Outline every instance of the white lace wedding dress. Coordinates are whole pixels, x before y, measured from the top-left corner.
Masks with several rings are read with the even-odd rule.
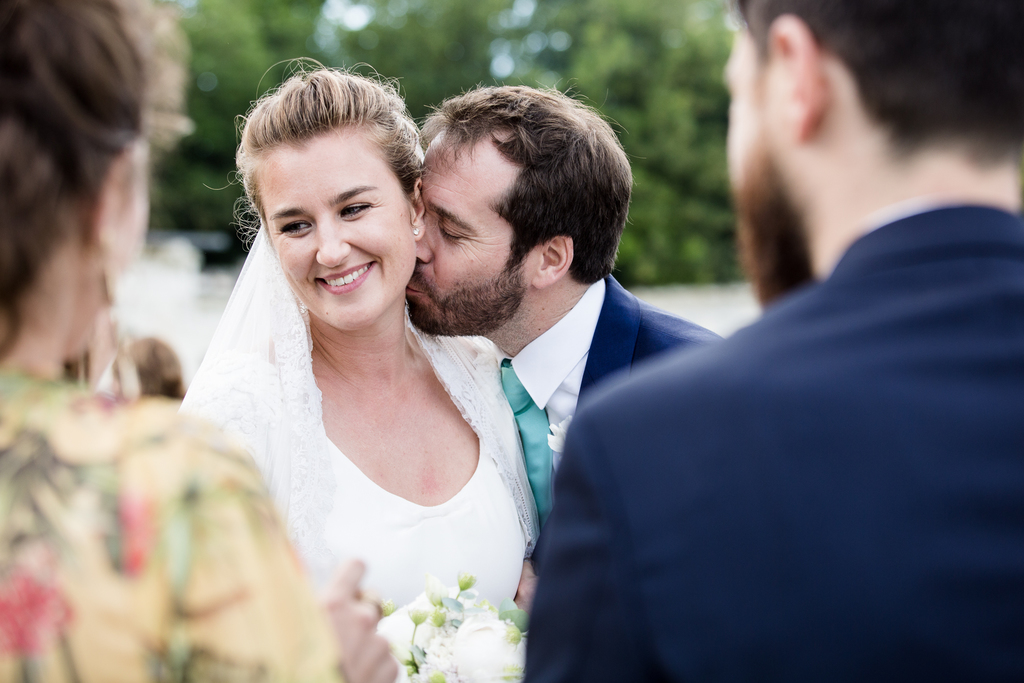
[[[493,584],[496,599],[515,596],[508,575],[518,580],[522,557],[531,554],[538,531],[536,508],[526,474],[514,417],[501,389],[497,350],[484,339],[434,337],[416,332],[416,337],[450,397],[479,438],[481,463],[470,482],[451,500],[437,507],[421,507],[392,495],[393,509],[418,513],[405,516],[405,536],[395,536],[401,514],[382,525],[380,515],[356,514],[360,503],[352,498],[365,494],[364,505],[388,505],[358,478],[361,474],[327,438],[322,421],[321,394],[313,376],[308,314],[289,289],[272,246],[261,228],[255,240],[206,355],[183,401],[181,410],[205,418],[241,440],[250,451],[285,519],[292,539],[315,583],[324,584],[340,560],[357,555],[367,562],[369,573],[389,583],[373,586],[400,605],[413,585],[421,593],[424,567],[479,573],[482,591]],[[467,503],[482,500],[482,490],[493,498],[496,481],[501,484],[499,503],[485,514],[466,514]],[[448,524],[443,531],[436,525],[421,526],[422,520],[433,516]],[[438,574],[438,578],[451,586],[457,577]],[[453,567],[452,558],[475,565]],[[492,538],[492,543],[478,546],[480,538]],[[391,584],[399,595],[388,593]]]

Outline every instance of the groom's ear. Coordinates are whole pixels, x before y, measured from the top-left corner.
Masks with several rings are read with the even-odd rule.
[[[527,266],[526,275],[531,285],[538,289],[544,289],[551,286],[560,281],[567,275],[574,256],[574,246],[572,237],[562,235],[551,239],[534,247],[527,256]]]

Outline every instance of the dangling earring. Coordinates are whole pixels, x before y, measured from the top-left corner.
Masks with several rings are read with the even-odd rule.
[[[120,337],[114,308],[116,296],[118,273],[111,256],[110,239],[105,232],[101,240],[101,252],[102,264],[101,275],[102,287],[106,302],[109,307],[108,317],[110,328],[109,332],[113,335],[114,357],[110,362],[116,374],[120,397],[130,402],[136,401],[141,396],[141,383],[136,365],[130,351],[131,341]]]
[[[113,307],[116,293],[116,276],[113,272],[113,268],[109,265],[105,263],[103,270],[102,278],[103,290],[106,304]]]
[[[135,402],[141,395],[141,382],[134,359],[131,353],[131,342],[127,339],[121,339],[117,345],[117,352],[113,361],[116,368],[121,397],[130,402]]]
[[[102,262],[101,267],[101,283],[106,305],[113,307],[115,301],[117,280],[117,274],[110,256],[111,250],[109,246],[109,238],[105,233],[101,238],[101,242],[100,257]]]

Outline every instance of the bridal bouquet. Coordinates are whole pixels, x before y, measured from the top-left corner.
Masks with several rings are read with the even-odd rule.
[[[488,683],[502,681],[519,682],[523,677],[528,619],[525,612],[517,608],[512,600],[506,599],[497,609],[486,600],[479,600],[473,588],[476,578],[467,574],[460,574],[457,587],[448,588],[438,579],[428,574],[426,578],[426,590],[410,604],[397,609],[392,601],[384,602],[384,616],[379,623],[378,632],[388,640],[397,659],[404,668],[398,681],[414,683]]]

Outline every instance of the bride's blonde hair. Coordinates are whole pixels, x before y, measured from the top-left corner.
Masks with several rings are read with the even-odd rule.
[[[350,128],[360,129],[378,146],[384,159],[396,176],[406,194],[412,197],[421,174],[423,153],[417,127],[409,115],[404,101],[393,83],[369,78],[351,72],[322,67],[294,75],[253,104],[248,114],[240,118],[241,141],[236,154],[236,165],[246,194],[238,211],[239,224],[243,232],[254,235],[263,212],[259,189],[260,162],[271,152],[282,145],[300,145],[320,135]]]

